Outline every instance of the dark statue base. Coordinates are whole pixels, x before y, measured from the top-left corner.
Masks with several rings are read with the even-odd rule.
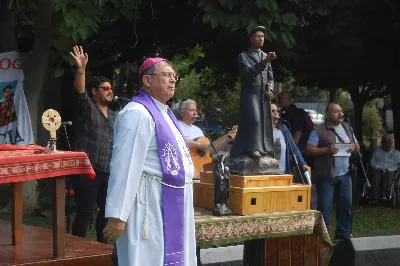
[[[213,211],[212,210],[212,215],[219,216],[225,216],[232,215],[232,211],[224,204],[216,204]]]
[[[234,158],[228,157],[227,162],[227,166],[229,167],[231,175],[232,174],[244,176],[261,175],[279,175],[280,173],[278,161],[276,159],[266,156],[264,156],[259,159],[253,159],[246,155],[242,155]]]

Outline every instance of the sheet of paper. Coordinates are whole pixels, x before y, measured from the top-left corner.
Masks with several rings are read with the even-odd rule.
[[[333,156],[338,157],[350,157],[351,153],[350,153],[346,151],[352,147],[352,144],[348,143],[336,143],[335,145],[339,150],[339,152],[338,153],[333,155]]]

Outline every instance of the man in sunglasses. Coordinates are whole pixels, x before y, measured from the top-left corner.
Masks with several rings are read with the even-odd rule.
[[[107,107],[112,102],[113,96],[113,91],[110,80],[104,77],[93,77],[85,90],[85,71],[88,60],[88,55],[84,52],[82,47],[75,46],[70,54],[74,58],[77,69],[74,82],[76,94],[75,100],[74,145],[74,150],[86,152],[97,176],[93,180],[86,175],[74,176],[71,181],[74,192],[77,206],[77,212],[72,227],[72,234],[81,237],[85,237],[86,235],[90,218],[92,216],[94,204],[97,203],[99,210],[96,221],[96,225],[97,241],[105,243],[107,242],[102,232],[106,225],[105,212],[105,205],[110,168],[110,164],[113,144],[113,128],[116,114]]]

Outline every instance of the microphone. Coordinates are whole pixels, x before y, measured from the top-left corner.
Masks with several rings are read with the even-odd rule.
[[[131,100],[127,98],[124,97],[114,96],[112,101],[117,103],[122,102],[130,102]]]
[[[344,114],[339,114],[338,117],[339,119],[343,119],[344,118]]]
[[[204,119],[204,117],[200,116],[195,116],[195,121],[198,122],[202,122]]]
[[[65,121],[67,122],[62,122],[61,125],[69,126],[73,126],[71,125],[73,124],[72,121]]]

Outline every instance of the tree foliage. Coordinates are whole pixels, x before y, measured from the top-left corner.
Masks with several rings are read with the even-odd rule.
[[[212,28],[219,27],[225,27],[234,31],[245,28],[249,31],[251,29],[258,25],[262,25],[266,27],[266,31],[265,38],[270,42],[279,42],[283,44],[288,48],[293,48],[296,43],[295,39],[292,34],[293,27],[301,27],[305,25],[305,17],[312,15],[323,15],[327,13],[327,7],[323,2],[317,1],[299,1],[287,0],[283,1],[271,0],[241,1],[237,0],[221,0],[217,1],[211,0],[200,0],[199,5],[205,12],[203,19],[204,23],[210,23]]]

